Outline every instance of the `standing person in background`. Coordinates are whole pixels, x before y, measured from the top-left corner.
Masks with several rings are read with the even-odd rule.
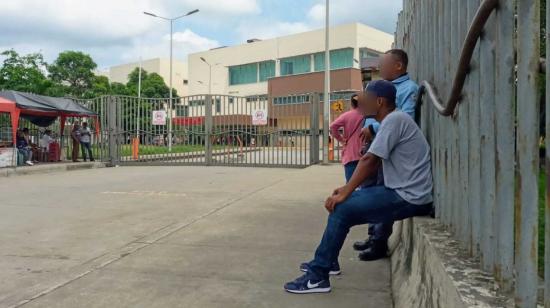
[[[91,132],[86,122],[84,122],[82,127],[80,130],[80,143],[82,151],[82,154],[84,162],[88,161],[87,160],[87,151],[91,162],[92,161],[95,161],[94,160],[91,148]]]
[[[71,133],[72,145],[72,161],[74,162],[78,162],[79,149],[80,141],[80,127],[78,123],[74,123],[72,131]]]
[[[50,142],[51,144],[54,140],[51,136],[51,131],[50,129],[46,129],[39,143],[40,148],[47,153],[49,150]]]
[[[400,49],[391,49],[381,56],[380,63],[380,76],[385,80],[390,81],[396,88],[396,105],[397,109],[409,115],[414,121],[415,117],[416,99],[418,90],[418,86],[415,82],[411,80],[407,71],[408,65],[408,56],[406,52]],[[393,222],[382,223],[369,225],[369,237],[367,240],[354,243],[354,249],[358,251],[363,251],[359,255],[359,259],[366,261],[372,261],[386,257],[388,248],[387,242],[392,232],[393,226]],[[367,120],[361,134],[365,142],[373,140],[380,127],[380,123]],[[383,178],[381,169],[379,179]]]
[[[356,94],[351,97],[351,105],[352,109],[340,115],[330,126],[331,136],[343,145],[342,158],[342,162],[344,166],[346,183],[349,181],[361,157],[361,149],[362,145],[361,140],[361,128],[363,127],[364,117],[357,108],[358,106],[357,96]],[[343,133],[339,132],[343,128]]]

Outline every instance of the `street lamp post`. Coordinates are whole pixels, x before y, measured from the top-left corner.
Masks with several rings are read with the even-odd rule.
[[[221,64],[222,63],[217,63],[213,65],[208,62],[204,57],[200,57],[201,61],[202,61],[209,66],[209,81],[208,86],[209,84],[209,90],[208,94],[211,95],[212,93],[212,68],[213,66],[217,66]]]
[[[152,17],[159,18],[166,20],[170,22],[170,60],[169,73],[170,71],[169,84],[170,91],[169,96],[169,120],[168,135],[168,139],[169,151],[172,152],[172,120],[173,98],[173,87],[172,83],[173,75],[173,22],[184,17],[197,13],[200,10],[196,9],[185,14],[174,18],[170,18],[159,16],[155,14],[148,12],[144,12],[144,14]]]
[[[328,165],[329,161],[329,136],[330,114],[330,60],[329,27],[329,0],[326,0],[326,13],[325,44],[325,73],[324,96],[324,103],[323,107],[324,111],[323,132],[323,163]]]

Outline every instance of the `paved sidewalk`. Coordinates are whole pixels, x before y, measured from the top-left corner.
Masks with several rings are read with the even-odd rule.
[[[351,248],[351,240],[365,237],[366,227],[353,229],[341,255],[342,276],[332,280],[333,293],[318,295],[295,295],[284,293],[283,283],[299,276],[298,264],[311,258],[326,221],[326,213],[322,205],[327,194],[344,180],[341,166],[315,167],[301,170],[246,168],[183,167],[130,167],[97,169],[9,178],[0,178],[0,307],[22,306],[27,307],[377,307],[391,307],[389,264],[386,260],[369,263],[359,262]]]

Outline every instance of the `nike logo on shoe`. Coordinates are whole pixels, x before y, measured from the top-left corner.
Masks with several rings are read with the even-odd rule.
[[[311,280],[308,280],[307,285],[308,288],[310,289],[319,287],[319,286],[323,281],[324,280],[317,282],[319,283],[313,284],[312,285]]]

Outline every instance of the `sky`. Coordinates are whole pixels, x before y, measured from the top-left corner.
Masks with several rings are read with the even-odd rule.
[[[13,49],[21,53],[41,52],[48,62],[54,61],[59,52],[66,50],[78,50],[90,54],[101,70],[119,64],[138,61],[140,57],[144,59],[169,56],[169,41],[170,25],[168,21],[144,15],[144,10],[165,17],[176,17],[194,9],[200,9],[199,13],[177,20],[174,24],[174,58],[185,61],[187,54],[222,46],[228,46],[240,44],[251,38],[267,39],[279,36],[307,31],[324,27],[325,9],[325,0],[93,0],[1,0],[0,5],[0,50]],[[394,33],[398,13],[401,9],[402,0],[331,0],[330,5],[331,25],[360,22],[389,33]]]

